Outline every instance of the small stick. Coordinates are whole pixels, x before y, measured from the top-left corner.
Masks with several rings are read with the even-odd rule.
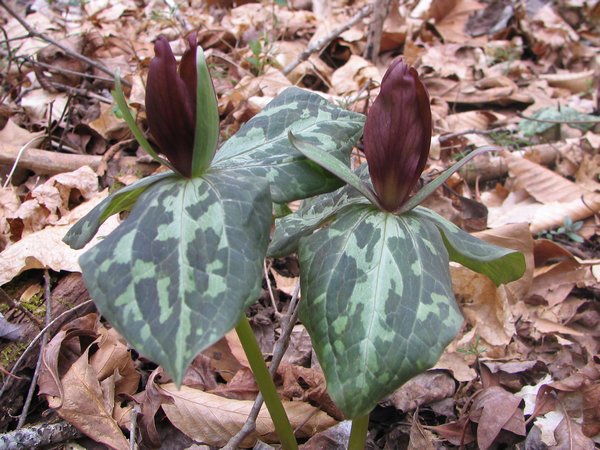
[[[385,20],[389,13],[391,0],[374,0],[374,17],[369,24],[367,36],[367,43],[364,50],[363,55],[364,58],[373,62],[376,62],[379,56],[383,31],[383,27]]]
[[[33,171],[37,173],[54,175],[54,174],[73,171],[81,167],[86,165],[90,166],[93,170],[97,170],[102,160],[102,156],[98,155],[90,155],[68,154],[34,148],[26,148],[21,152],[19,147],[8,144],[0,143],[0,165],[13,165],[18,158],[19,166]]]
[[[302,52],[296,59],[285,67],[282,72],[286,76],[295,69],[299,65],[306,60],[314,53],[321,50],[342,33],[348,30],[358,22],[372,13],[373,9],[373,4],[368,4],[359,10],[359,12],[349,21],[345,24],[333,30],[333,31],[309,45],[307,49]]]
[[[42,340],[40,346],[38,358],[27,396],[16,428],[17,430],[23,427],[25,423],[36,386],[42,362],[44,351],[48,340],[48,336],[46,332],[42,330]],[[46,324],[50,323],[52,318],[50,277],[48,269],[44,269],[44,296],[46,307]]]
[[[5,290],[0,287],[0,299],[8,304],[13,308],[17,309],[26,316],[28,317],[28,319],[36,325],[38,329],[42,329],[42,323],[40,319],[39,319],[33,314],[25,308],[19,302],[15,301],[12,297],[7,294]],[[3,186],[6,188],[6,184]]]
[[[274,313],[277,318],[281,318],[281,314],[278,310],[274,296],[272,287],[269,276],[269,271],[271,264],[267,265],[266,260],[263,261],[263,266],[266,282],[271,303],[274,309]]]
[[[3,434],[0,434],[0,448],[5,449],[31,449],[56,444],[81,437],[82,433],[76,428],[68,422],[62,421],[55,423],[45,423],[21,429]]]
[[[15,11],[9,6],[8,6],[4,0],[0,0],[0,5],[25,28],[29,35],[43,40],[55,46],[64,52],[68,56],[78,59],[103,72],[113,78],[114,75],[112,71],[104,65],[70,49],[59,42],[51,38],[45,34],[37,31],[32,27]],[[131,84],[125,80],[121,80],[123,84],[131,88]]]
[[[273,377],[276,372],[288,346],[293,327],[297,320],[299,310],[298,305],[298,300],[300,289],[299,281],[295,286],[287,313],[281,320],[282,332],[281,336],[276,342],[271,363],[269,367],[269,372]],[[235,450],[240,444],[251,432],[255,430],[257,418],[263,403],[263,398],[261,393],[259,392],[246,421],[238,433],[230,439],[228,443],[221,450]]]

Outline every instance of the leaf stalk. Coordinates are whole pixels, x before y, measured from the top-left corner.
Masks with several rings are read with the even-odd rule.
[[[288,450],[297,450],[298,446],[292,428],[285,410],[277,393],[274,382],[269,373],[258,344],[247,317],[244,315],[236,327],[236,331],[249,362],[251,368],[272,420],[283,449]]]
[[[348,446],[348,450],[364,450],[367,436],[369,420],[369,414],[357,417],[352,420],[352,424],[350,436]]]

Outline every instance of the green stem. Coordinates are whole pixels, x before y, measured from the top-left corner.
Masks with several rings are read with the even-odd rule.
[[[364,450],[367,436],[369,421],[369,414],[354,418],[352,421],[352,425],[350,437],[349,439],[348,450]]]
[[[297,450],[298,448],[294,433],[284,408],[278,395],[272,378],[269,373],[258,344],[247,317],[244,315],[236,327],[236,331],[248,360],[260,391],[275,427],[275,430],[281,442],[282,447],[286,450]]]

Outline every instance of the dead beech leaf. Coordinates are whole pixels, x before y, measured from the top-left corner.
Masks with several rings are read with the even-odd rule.
[[[434,367],[434,369],[442,369],[450,371],[457,382],[470,382],[477,378],[477,374],[475,370],[469,366],[466,360],[466,355],[463,353],[450,352],[447,350],[442,355]]]
[[[414,414],[411,421],[410,435],[409,444],[407,450],[436,450],[435,440],[431,432],[423,428],[419,421],[419,417],[418,414]]]
[[[470,420],[477,423],[477,442],[480,449],[485,450],[491,447],[502,431],[506,431],[518,436],[526,436],[524,413],[519,407],[521,399],[497,386],[492,386],[481,391],[474,399],[469,416]]]
[[[421,406],[426,405],[440,401],[450,397],[454,394],[456,387],[455,380],[445,372],[437,370],[431,370],[420,374],[411,379],[392,394],[385,400],[386,403],[390,402],[395,408],[403,412],[413,411]]]
[[[478,40],[470,36],[465,29],[469,18],[473,13],[482,9],[484,5],[475,0],[456,0],[452,1],[444,0],[438,0],[432,2],[430,13],[431,18],[435,19],[435,26],[446,42],[469,42],[473,44]]]
[[[179,391],[174,384],[170,383],[160,386],[159,390],[173,399],[173,404],[163,404],[162,407],[170,421],[180,430],[194,440],[218,447],[224,446],[230,438],[238,432],[245,422],[254,402],[243,400],[232,400],[184,386]],[[306,438],[337,423],[333,418],[307,403],[283,401],[284,407],[297,436]],[[256,432],[250,435],[241,443],[242,448],[252,446],[258,438],[268,443],[274,443],[279,442],[266,407],[262,407],[256,422]]]
[[[476,273],[462,266],[451,264],[450,269],[454,292],[466,319],[475,329],[475,333],[479,335],[488,343],[495,346],[507,346],[515,333],[515,319],[512,314],[507,292],[505,285],[496,287],[492,281],[484,275]]]
[[[109,382],[102,386],[98,380],[98,375],[89,362],[88,349],[81,356],[69,369],[62,380],[64,394],[62,400],[58,397],[47,397],[49,406],[56,409],[59,416],[73,425],[86,435],[117,450],[129,450],[129,443],[113,417],[114,397],[114,385]]]
[[[25,129],[20,127],[9,118],[4,127],[0,132],[0,142],[18,147],[28,144],[33,146],[40,140],[44,138],[44,132],[42,131],[33,133]]]
[[[381,78],[379,71],[372,63],[361,57],[353,54],[348,61],[342,66],[333,72],[331,79],[333,93],[342,96],[350,95],[356,93],[371,79],[379,81]]]
[[[565,416],[553,433],[556,440],[556,445],[548,448],[551,450],[592,450],[595,448],[594,441],[584,435],[581,429],[581,426],[576,423],[569,417],[565,415]]]
[[[515,204],[514,197],[509,196],[501,208],[490,208],[490,226],[495,227],[502,223],[514,223],[515,211],[516,207],[521,206],[528,215],[527,220],[533,233],[555,228],[563,224],[565,217],[570,217],[574,222],[589,217],[596,211],[600,210],[600,194],[589,190],[581,185],[570,181],[542,166],[526,159],[517,157],[507,152],[501,153],[505,159],[511,175],[515,181],[514,192],[525,191],[536,201],[527,201]],[[509,199],[513,199],[513,203],[508,203]],[[523,217],[519,217],[519,221],[523,221]]]
[[[98,239],[110,233],[119,223],[117,216],[112,216],[100,227],[97,238],[93,239],[87,246],[80,250],[73,250],[66,244],[62,240],[67,231],[71,228],[72,224],[88,212],[106,196],[106,192],[99,194],[89,201],[77,207],[59,221],[57,226],[52,226],[28,235],[0,253],[0,285],[5,284],[24,271],[32,269],[48,268],[57,272],[62,271],[81,272],[78,262],[79,256],[96,243]]]

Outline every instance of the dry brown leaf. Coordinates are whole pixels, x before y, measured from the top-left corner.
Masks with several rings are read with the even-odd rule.
[[[567,259],[551,265],[542,267],[536,270],[529,294],[529,298],[538,299],[542,299],[551,307],[561,303],[569,294],[575,286],[582,286],[593,284],[594,280],[592,275],[590,266],[584,265],[573,259]]]
[[[485,39],[476,39],[469,35],[465,29],[470,15],[484,8],[484,5],[475,0],[434,0],[430,9],[430,17],[435,20],[435,26],[446,42],[485,42]]]
[[[433,403],[452,397],[456,389],[456,385],[454,379],[445,372],[437,370],[429,370],[414,377],[407,382],[387,398],[384,403],[390,403],[397,409],[405,413],[416,409],[421,406]]]
[[[524,437],[526,435],[525,422],[523,412],[519,407],[522,399],[506,391],[502,387],[492,386],[485,389],[475,396],[469,415],[470,420],[477,423],[477,442],[480,449],[487,450],[498,438],[501,432],[509,432],[515,435]]]
[[[583,434],[580,426],[567,416],[565,416],[553,433],[556,440],[556,445],[548,448],[550,450],[593,450],[595,447],[594,441]]]
[[[325,449],[330,450],[346,450],[348,443],[352,426],[352,422],[348,420],[341,422],[334,426],[318,433],[312,436],[306,443],[302,445],[302,450],[321,450]]]
[[[433,368],[436,369],[442,369],[450,371],[457,382],[470,382],[477,378],[477,372],[471,367],[466,360],[467,355],[461,353],[445,351]]]
[[[95,440],[105,444],[117,450],[129,450],[129,443],[113,417],[114,397],[114,385],[109,381],[102,386],[98,380],[98,375],[88,360],[89,356],[87,349],[81,356],[69,369],[62,380],[64,394],[62,399],[57,397],[47,397],[50,408],[56,408],[60,417],[72,424],[85,434]]]
[[[92,246],[96,244],[97,240],[111,232],[119,223],[117,216],[109,217],[100,228],[97,237],[80,250],[73,250],[66,244],[62,240],[67,231],[71,228],[72,224],[82,217],[106,196],[106,192],[103,192],[76,208],[63,218],[59,223],[71,223],[67,225],[60,225],[49,227],[31,234],[12,245],[0,253],[0,285],[5,284],[24,271],[31,269],[47,268],[57,272],[63,271],[80,272],[80,267],[78,262],[79,256]]]
[[[361,57],[353,54],[348,61],[341,67],[334,71],[331,77],[332,89],[333,93],[341,96],[345,96],[357,93],[370,79],[380,81],[382,76],[379,71],[372,63]]]
[[[418,414],[413,414],[411,422],[412,422],[410,432],[409,444],[406,450],[436,450],[435,440],[431,432],[423,428],[419,421],[419,417]]]
[[[525,272],[521,278],[507,284],[506,289],[510,292],[509,301],[513,303],[523,298],[530,291],[535,266],[534,259],[534,246],[535,242],[531,235],[529,228],[526,223],[518,223],[495,228],[492,230],[487,230],[472,234],[475,236],[489,243],[502,247],[520,251],[524,256],[526,264],[526,268]]]
[[[20,127],[9,118],[6,124],[2,130],[0,130],[0,142],[18,147],[20,147],[26,144],[33,146],[44,138],[45,133],[42,131],[33,133]]]
[[[565,88],[573,93],[584,92],[588,90],[593,86],[594,80],[594,70],[588,70],[586,71],[578,72],[560,71],[554,74],[541,74],[539,79],[547,80],[550,86]]]
[[[173,404],[163,404],[162,407],[170,421],[179,429],[194,440],[216,446],[222,446],[241,429],[246,420],[254,402],[241,400],[233,400],[183,386],[179,391],[174,384],[170,383],[160,386],[160,390],[173,399]],[[307,403],[282,401],[292,426],[296,431],[297,437],[308,437],[337,423],[333,418]],[[262,407],[256,422],[256,432],[247,437],[241,444],[242,447],[254,445],[258,438],[268,443],[279,442],[266,407]]]
[[[452,264],[450,268],[454,292],[466,319],[474,328],[476,333],[488,343],[495,346],[507,346],[515,333],[515,319],[512,314],[510,304],[505,286],[501,285],[497,288],[488,277],[474,272],[464,267]]]
[[[503,154],[515,183],[513,191],[505,200],[502,206],[489,208],[489,220],[488,225],[493,228],[509,223],[521,222],[525,221],[529,223],[531,232],[535,233],[555,228],[563,224],[565,217],[570,217],[574,222],[588,217],[600,209],[600,194],[592,192],[580,185],[568,180],[540,165],[504,152]]]

